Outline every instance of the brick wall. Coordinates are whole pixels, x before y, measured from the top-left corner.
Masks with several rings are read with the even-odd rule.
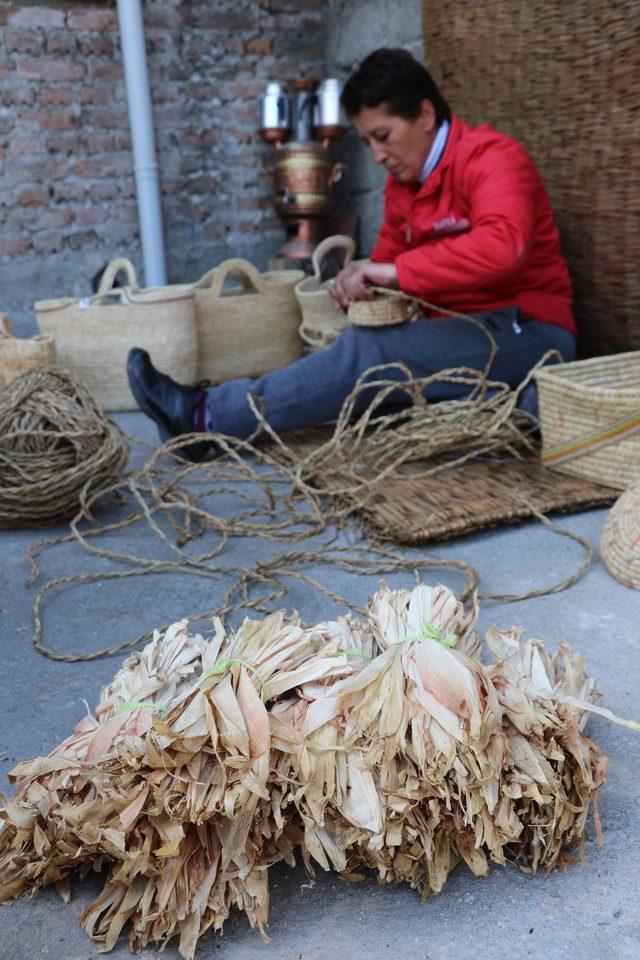
[[[80,0],[43,0],[33,3],[0,2],[0,310],[8,314],[18,332],[27,334],[36,330],[30,306],[38,298],[90,292],[89,280],[114,254],[128,255],[140,270],[141,260],[129,127],[115,3]],[[160,173],[168,268],[171,280],[191,280],[228,255],[243,255],[262,265],[276,252],[283,233],[272,207],[270,176],[273,152],[257,135],[258,99],[268,79],[290,79],[302,73],[324,76],[327,0],[146,0],[144,14]]]

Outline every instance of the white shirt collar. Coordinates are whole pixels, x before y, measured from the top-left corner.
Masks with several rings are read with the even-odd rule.
[[[450,128],[450,122],[445,119],[439,128],[434,139],[432,146],[423,166],[421,174],[418,182],[422,185],[433,171],[440,160],[445,148]]]

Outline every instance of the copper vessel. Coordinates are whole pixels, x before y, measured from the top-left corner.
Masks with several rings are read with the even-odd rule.
[[[326,147],[315,141],[289,143],[278,151],[275,168],[274,183],[276,198],[276,210],[280,216],[321,216],[327,213],[330,208],[332,199],[331,186],[340,179],[344,170],[344,165],[332,162]]]

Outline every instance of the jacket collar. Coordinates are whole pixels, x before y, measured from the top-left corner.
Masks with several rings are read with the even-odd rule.
[[[415,183],[400,183],[392,173],[387,178],[386,190],[407,192],[413,199],[420,197],[427,197],[437,190],[441,183],[443,174],[452,161],[459,141],[470,132],[470,127],[456,116],[452,114],[451,125],[444,152],[437,166],[421,186]]]

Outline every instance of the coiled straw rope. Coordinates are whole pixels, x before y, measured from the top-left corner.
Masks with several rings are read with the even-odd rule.
[[[129,453],[128,441],[118,427],[107,419],[86,388],[64,369],[51,366],[26,372],[0,391],[0,527],[45,526],[71,517],[78,512],[82,495],[95,494],[113,485],[122,477]]]

